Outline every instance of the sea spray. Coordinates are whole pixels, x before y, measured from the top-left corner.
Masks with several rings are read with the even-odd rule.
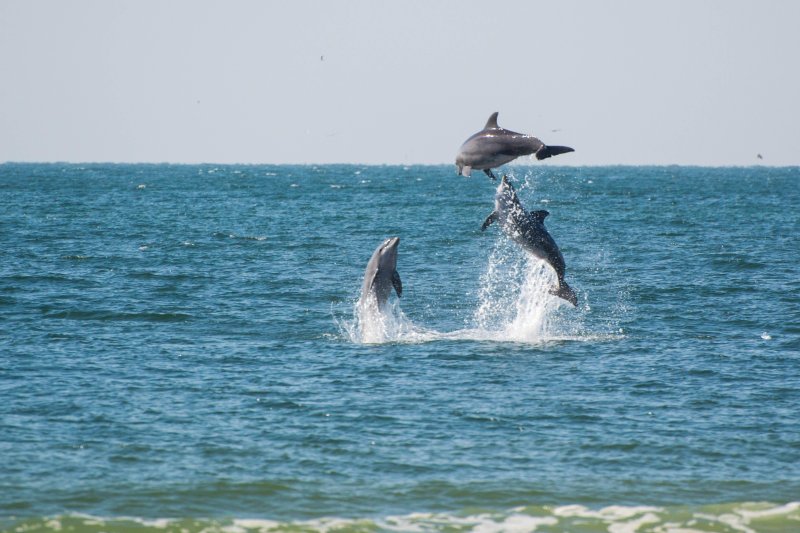
[[[550,290],[556,283],[555,273],[542,260],[517,251],[510,240],[501,237],[496,243],[489,257],[487,268],[481,279],[481,286],[479,292],[479,304],[474,316],[474,321],[477,328],[485,333],[487,338],[498,340],[525,342],[538,342],[547,340],[556,335],[552,318],[559,305],[558,299],[550,294]]]
[[[558,299],[551,294],[551,288],[557,285],[557,278],[554,271],[542,260],[528,255],[525,262],[525,276],[520,288],[519,295],[515,303],[515,314],[513,319],[504,330],[509,340],[527,341],[539,341],[554,337],[556,333],[553,323],[554,313],[560,304]]]
[[[397,298],[380,307],[374,298],[353,302],[352,318],[336,320],[344,337],[357,344],[376,344],[398,342],[426,342],[440,340],[481,340],[505,342],[539,343],[557,340],[585,340],[597,337],[580,333],[580,327],[562,315],[559,308],[568,306],[550,292],[557,282],[556,274],[545,262],[518,249],[510,239],[498,238],[488,258],[486,269],[480,279],[477,308],[473,314],[471,326],[451,332],[440,332],[417,325],[403,311]]]
[[[403,313],[398,300],[392,300],[382,306],[378,305],[375,298],[368,298],[355,302],[353,306],[353,317],[351,321],[342,321],[340,326],[352,342],[363,344],[377,344],[391,342],[418,342],[430,339],[432,333],[416,325]]]

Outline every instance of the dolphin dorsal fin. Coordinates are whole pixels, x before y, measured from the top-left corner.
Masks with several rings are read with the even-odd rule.
[[[485,129],[495,129],[499,128],[497,121],[498,113],[499,112],[494,112],[489,118],[484,128]]]

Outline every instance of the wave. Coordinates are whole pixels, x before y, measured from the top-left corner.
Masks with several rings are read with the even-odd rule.
[[[218,231],[214,232],[212,236],[217,239],[230,239],[248,241],[263,241],[267,240],[267,236],[263,235],[242,235],[230,232],[224,232]]]
[[[460,531],[500,532],[571,531],[624,533],[643,532],[677,533],[724,532],[753,533],[771,531],[779,532],[795,530],[800,522],[800,501],[781,504],[758,502],[743,502],[698,506],[627,506],[615,505],[594,509],[581,505],[545,506],[535,505],[519,507],[503,511],[476,510],[450,513],[419,512],[381,517],[346,518],[332,517],[283,521],[264,518],[169,518],[99,517],[77,514],[0,520],[0,526],[4,532],[41,531],[71,531],[76,533],[123,532],[166,532],[247,533],[305,531],[316,532],[413,531],[417,532]]]
[[[189,314],[177,312],[122,312],[107,310],[85,310],[81,309],[55,310],[45,307],[42,309],[43,317],[51,319],[61,319],[85,321],[91,320],[104,321],[133,321],[156,322],[181,322],[190,320],[194,317]]]

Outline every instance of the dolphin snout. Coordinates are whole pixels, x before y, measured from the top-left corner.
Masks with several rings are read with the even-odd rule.
[[[383,252],[392,251],[396,251],[400,241],[400,237],[391,237],[387,238],[381,246],[381,251]]]

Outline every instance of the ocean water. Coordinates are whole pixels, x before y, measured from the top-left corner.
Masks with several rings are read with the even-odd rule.
[[[576,309],[549,294],[554,277],[548,266],[528,257],[494,226],[481,233],[480,226],[493,207],[494,186],[485,176],[457,177],[452,166],[230,166],[2,164],[0,176],[0,530],[5,531],[581,531],[798,531],[800,523],[800,168],[567,167],[507,166],[525,207],[551,211],[546,223],[566,259],[567,280],[579,295]],[[356,306],[366,264],[375,248],[388,236],[400,236],[398,267],[404,290],[384,314],[364,314]]]

